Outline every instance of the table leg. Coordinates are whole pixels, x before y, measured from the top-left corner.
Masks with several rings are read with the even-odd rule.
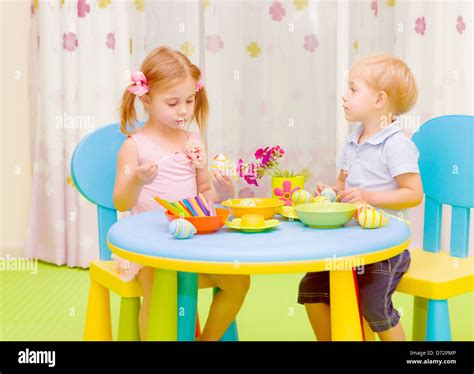
[[[177,341],[177,272],[169,270],[155,269],[152,294],[149,313],[147,336],[148,340],[165,341]]]
[[[330,296],[331,324],[332,340],[337,341],[362,341],[362,332],[358,305],[354,278],[352,270],[332,270],[330,273]]]
[[[197,307],[198,281],[198,273],[178,272],[178,341],[194,341],[196,333]]]

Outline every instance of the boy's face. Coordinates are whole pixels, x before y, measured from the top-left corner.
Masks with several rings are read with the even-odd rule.
[[[193,118],[194,112],[196,88],[196,83],[192,78],[188,77],[186,79],[174,85],[170,88],[153,95],[147,99],[149,114],[151,118],[155,118],[162,124],[173,129],[177,129],[181,128]]]
[[[375,105],[377,101],[376,93],[360,78],[354,77],[348,81],[348,91],[342,97],[345,116],[346,120],[350,122],[362,122],[371,117],[377,109]]]

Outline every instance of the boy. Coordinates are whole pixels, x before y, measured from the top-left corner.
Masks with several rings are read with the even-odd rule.
[[[424,197],[418,166],[418,152],[413,142],[401,133],[398,120],[393,118],[411,109],[416,102],[418,90],[414,76],[406,64],[392,55],[384,54],[362,59],[351,68],[348,83],[348,92],[342,97],[345,117],[349,122],[362,122],[347,138],[337,165],[340,170],[338,180],[333,188],[339,195],[340,201],[348,203],[364,202],[392,213],[419,205]],[[399,322],[400,315],[393,306],[391,297],[403,275],[409,269],[410,259],[409,251],[405,249],[403,253],[387,260],[364,266],[364,274],[357,274],[361,307],[361,312],[373,331],[384,341],[405,340],[403,328]],[[318,340],[331,340],[329,280],[329,272],[306,273],[299,286],[298,303],[304,304],[312,327]],[[318,183],[315,193],[319,194],[326,186]]]

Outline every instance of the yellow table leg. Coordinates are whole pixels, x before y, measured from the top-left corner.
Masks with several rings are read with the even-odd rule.
[[[152,295],[148,319],[147,339],[159,341],[177,341],[177,336],[178,301],[177,298],[177,271],[155,269]]]
[[[345,271],[341,270],[334,270],[330,272],[330,299],[331,321],[332,340],[337,341],[362,341],[362,331],[360,321],[359,310],[353,274],[352,270]]]
[[[89,341],[112,341],[112,334],[110,304],[109,290],[92,279],[90,281],[89,296],[86,317],[84,332],[84,340]]]
[[[375,341],[375,334],[368,323],[364,317],[363,322],[363,324],[365,341]]]

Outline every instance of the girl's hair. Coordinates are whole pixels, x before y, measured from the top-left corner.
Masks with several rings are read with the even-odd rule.
[[[201,79],[201,70],[189,60],[185,55],[178,51],[165,47],[159,47],[150,52],[143,62],[140,69],[143,73],[148,81],[149,91],[147,95],[159,92],[168,88],[178,83],[189,76],[197,82]],[[137,121],[135,107],[135,102],[136,94],[130,93],[126,87],[122,98],[121,109],[121,130],[126,136],[130,133],[127,128],[128,125],[133,129]],[[194,118],[202,132],[205,128],[209,112],[209,106],[205,88],[203,87],[196,94],[195,99]]]
[[[372,56],[366,57],[356,62],[351,68],[349,75],[349,80],[358,77],[364,80],[369,87],[375,90],[380,90],[385,91],[396,115],[406,112],[412,108],[416,102],[418,94],[418,88],[416,80],[413,74],[404,61],[390,54],[380,54]]]

